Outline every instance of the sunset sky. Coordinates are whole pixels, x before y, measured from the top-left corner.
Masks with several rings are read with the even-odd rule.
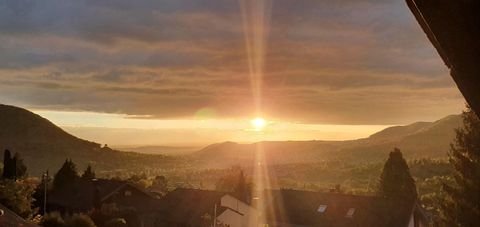
[[[0,103],[20,106],[36,112],[78,136],[103,143],[124,145],[157,144],[204,144],[229,140],[238,141],[275,140],[348,139],[364,137],[390,125],[406,124],[418,121],[429,121],[460,112],[464,106],[464,100],[448,73],[447,69],[402,0],[275,0],[262,9],[261,22],[259,15],[252,16],[241,7],[244,0],[74,0],[6,0],[0,2]],[[260,36],[249,30],[253,20],[255,25],[262,24],[264,51],[261,74],[252,79],[248,38],[255,39]],[[251,124],[251,120],[258,117],[265,119],[265,126],[260,130]]]

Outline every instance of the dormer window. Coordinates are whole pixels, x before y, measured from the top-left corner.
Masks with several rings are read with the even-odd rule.
[[[350,208],[347,212],[345,217],[350,218],[352,218],[355,212],[355,208]]]
[[[132,192],[130,190],[126,190],[124,193],[125,196],[128,197],[132,195]]]
[[[322,204],[322,206],[321,204],[317,210],[317,212],[322,213],[324,213],[326,211],[327,207],[327,205]]]

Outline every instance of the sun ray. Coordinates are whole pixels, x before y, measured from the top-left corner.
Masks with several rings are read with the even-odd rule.
[[[262,91],[265,57],[270,24],[270,17],[273,0],[240,0],[243,23],[244,34],[250,81],[253,100],[254,102],[256,114],[260,114],[262,111]]]
[[[270,19],[273,0],[240,0],[242,15],[248,66],[252,96],[256,115],[261,116],[263,111],[262,106],[262,91],[267,43],[270,25]],[[258,143],[256,150],[256,156],[254,166],[254,181],[256,188],[254,196],[256,205],[260,213],[260,223],[263,224],[267,223],[265,219],[266,210],[271,210],[264,201],[266,197],[265,192],[273,187],[271,175],[268,170],[268,164],[262,148],[262,144]],[[261,131],[267,126],[267,122],[263,118],[257,117],[250,122],[255,131]]]

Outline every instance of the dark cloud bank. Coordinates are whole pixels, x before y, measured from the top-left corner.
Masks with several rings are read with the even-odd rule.
[[[161,118],[179,118],[192,116],[201,108],[213,108],[220,117],[249,117],[254,112],[239,4],[237,0],[171,0],[167,1],[147,0],[135,1],[125,0],[105,1],[83,0],[72,1],[56,0],[0,0],[0,102],[24,105],[29,107],[59,110],[76,110],[149,115]],[[398,124],[420,119],[430,120],[461,110],[463,100],[440,59],[402,1],[351,0],[299,1],[276,0],[273,4],[262,94],[265,115],[275,118],[304,122],[347,124]]]

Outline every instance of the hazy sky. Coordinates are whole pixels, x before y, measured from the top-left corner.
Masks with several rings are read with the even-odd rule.
[[[101,125],[105,130],[123,125],[136,129],[143,128],[138,125],[132,126],[131,118],[156,119],[143,124],[170,125],[165,119],[181,119],[172,130],[187,129],[192,120],[215,119],[209,128],[218,128],[227,123],[229,130],[257,115],[252,94],[247,47],[245,43],[245,30],[239,0],[44,0],[0,0],[0,102],[24,107],[44,113],[51,120],[64,126],[91,127],[92,119],[110,118]],[[434,120],[462,110],[464,102],[440,58],[402,0],[275,0],[265,12],[269,20],[261,87],[262,117],[278,124],[291,125],[283,129],[281,138],[298,138],[302,133],[294,131],[300,127],[307,136],[301,138],[323,137],[327,134],[310,132],[302,127],[319,127],[323,125],[364,125],[368,128],[349,138],[367,135],[378,125],[404,124],[420,120]],[[221,135],[218,140],[228,140],[231,135],[216,131]],[[249,140],[247,136],[231,136],[239,140]],[[200,132],[192,129],[184,134]],[[356,131],[349,127],[342,132]],[[341,135],[330,129],[330,134]],[[91,130],[85,135],[93,135]]]

